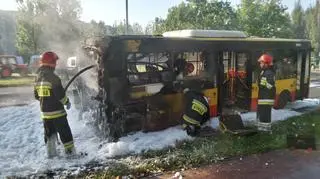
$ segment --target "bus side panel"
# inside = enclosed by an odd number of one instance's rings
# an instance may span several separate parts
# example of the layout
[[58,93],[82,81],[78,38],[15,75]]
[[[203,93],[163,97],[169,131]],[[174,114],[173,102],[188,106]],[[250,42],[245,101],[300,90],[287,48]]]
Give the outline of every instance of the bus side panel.
[[210,110],[210,117],[214,117],[218,115],[217,106],[218,102],[218,89],[216,88],[211,88],[213,89],[208,89],[204,90],[204,95],[208,98]]
[[[275,102],[274,106],[275,108],[278,104],[278,101],[281,93],[286,91],[289,92],[290,96],[290,100],[293,102],[296,98],[296,79],[294,78],[290,78],[292,79],[276,80],[276,91]],[[257,83],[253,83],[252,86],[251,105],[251,111],[256,111],[257,109],[258,94],[259,90],[258,85]]]
[[258,84],[256,83],[252,83],[252,87],[251,100],[251,108],[250,106],[251,111],[255,111],[257,110],[258,94]]
[[289,91],[290,97],[291,102],[295,101],[296,97],[296,78],[292,78],[290,79],[276,80],[276,93],[275,102],[274,106],[276,107],[278,104],[279,99],[281,94]]

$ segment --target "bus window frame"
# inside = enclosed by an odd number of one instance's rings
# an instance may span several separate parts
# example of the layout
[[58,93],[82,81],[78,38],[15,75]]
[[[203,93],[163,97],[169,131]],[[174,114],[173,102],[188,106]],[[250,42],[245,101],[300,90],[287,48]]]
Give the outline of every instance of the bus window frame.
[[[135,52],[130,52],[126,53],[125,58],[125,66],[126,66],[125,70],[126,78],[128,81],[130,86],[138,86],[151,84],[156,83],[163,83],[167,82],[162,79],[162,74],[167,72],[171,74],[172,72],[170,65],[171,60],[172,56],[171,53],[166,51],[162,52],[157,52],[159,51],[153,52],[142,52],[139,51]],[[167,54],[167,60],[163,62],[152,62],[150,61],[150,55],[152,55],[153,54]],[[144,58],[148,57],[149,59],[149,60],[145,62],[143,61],[137,61],[136,59],[130,60],[128,59],[129,55],[133,55],[132,54],[136,55],[137,54],[147,54]],[[164,69],[157,71],[147,71],[148,65],[161,67]],[[139,79],[138,80],[134,82],[130,80],[130,76],[139,78],[140,77],[144,76],[148,78],[147,80]],[[158,80],[160,80],[157,82],[152,82],[152,79],[150,79],[150,75],[160,75]],[[145,65],[146,72],[139,72],[137,66],[138,65]],[[132,69],[130,65],[136,66],[137,71],[135,72],[129,72],[129,69]],[[164,66],[158,64],[163,63],[167,65],[166,69]],[[155,58],[155,56],[152,57]]]

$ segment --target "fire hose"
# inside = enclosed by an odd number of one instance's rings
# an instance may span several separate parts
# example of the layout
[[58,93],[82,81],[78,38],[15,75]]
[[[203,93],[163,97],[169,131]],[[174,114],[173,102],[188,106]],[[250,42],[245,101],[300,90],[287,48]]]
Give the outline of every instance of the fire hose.
[[70,79],[64,89],[65,93],[66,92],[68,88],[75,79],[77,77],[84,72],[96,66],[97,65],[91,65],[82,69]]

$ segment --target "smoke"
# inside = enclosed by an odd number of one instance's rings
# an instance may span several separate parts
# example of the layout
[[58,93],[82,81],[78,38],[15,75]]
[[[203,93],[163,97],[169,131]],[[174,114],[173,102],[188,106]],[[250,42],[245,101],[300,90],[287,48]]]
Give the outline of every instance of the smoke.
[[[59,14],[54,9],[48,8],[43,15],[35,17],[35,22],[41,25],[41,31],[37,34],[38,40],[39,48],[41,52],[46,51],[52,51],[56,52],[59,57],[56,68],[66,70],[68,67],[68,61],[67,61],[69,57],[76,57],[76,63],[78,71],[83,68],[96,63],[94,58],[87,53],[86,51],[82,50],[83,41],[85,40],[84,28],[87,24],[84,23],[75,18],[64,18]],[[85,83],[88,88],[92,89],[97,92],[98,91],[97,74],[97,69],[93,68],[85,72],[78,77],[82,79]]]
[[[98,85],[98,75],[97,66],[83,73],[80,77],[84,82],[87,88],[89,88],[93,90],[97,93],[98,93],[99,86]],[[82,50],[79,50],[76,56],[79,63],[78,63],[81,68],[83,68],[94,64],[97,65],[97,61],[95,57],[96,56],[91,55],[86,52]]]
[[[96,64],[96,59],[81,48],[86,38],[95,34],[91,33],[100,30],[92,28],[99,28],[99,26],[93,27],[91,24],[85,23],[79,20],[81,9],[80,0],[48,0],[44,1],[40,0],[35,1],[27,0],[20,2],[19,13],[20,22],[26,26],[28,30],[27,33],[32,39],[32,41],[26,45],[32,47],[30,53],[42,53],[45,51],[54,51],[59,57],[56,69],[59,70],[71,70],[68,66],[68,57],[76,57],[77,69],[72,72],[78,71],[90,65]],[[85,72],[78,77],[83,80],[87,88],[93,89],[94,91],[98,92],[98,85],[97,68],[93,68]]]

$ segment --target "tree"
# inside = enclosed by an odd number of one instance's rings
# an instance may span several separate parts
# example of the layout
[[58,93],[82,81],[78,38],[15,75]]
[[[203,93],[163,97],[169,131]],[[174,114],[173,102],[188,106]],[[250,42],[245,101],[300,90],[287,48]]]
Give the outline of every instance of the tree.
[[320,5],[318,1],[317,1],[316,5],[311,7],[307,9],[305,13],[306,15],[306,23],[307,35],[310,40],[311,40],[313,48],[315,49],[314,52],[317,57],[320,52],[320,13],[320,9],[319,11]]
[[66,55],[71,52],[80,41],[80,36],[81,32],[79,26],[79,19],[81,11],[80,2],[77,0],[21,0],[17,1],[19,13],[18,18],[17,46],[19,53],[26,54],[37,54],[44,50],[54,50],[61,54],[62,53]]
[[26,0],[28,1],[19,1],[18,13],[17,18],[17,44],[16,44],[18,51],[20,55],[26,56],[39,53],[40,49],[39,48],[39,36],[41,32],[41,26],[36,20],[36,15],[37,17],[39,12],[38,10],[36,2],[31,0]]
[[183,2],[178,5],[173,7],[168,10],[168,14],[166,19],[156,18],[154,22],[154,31],[157,33],[161,33],[165,31],[173,30],[190,29],[219,29],[230,30],[237,29],[238,25],[237,17],[236,13],[232,7],[231,8],[230,2],[219,1],[195,0],[187,0],[187,3]]
[[154,21],[152,23],[152,30],[154,34],[162,34],[165,30],[166,32],[165,22],[167,22],[163,19],[158,17],[156,17]]
[[295,6],[292,12],[292,17],[293,29],[295,37],[295,38],[300,39],[305,39],[307,36],[306,28],[306,24],[305,15],[302,7],[301,4],[300,0],[298,0],[295,4]]
[[83,26],[82,33],[82,37],[86,38],[97,37],[102,37],[108,34],[110,34],[109,30],[103,21],[101,21],[97,22],[93,20],[92,19],[90,23],[84,23]]
[[293,37],[293,33],[291,29],[291,24],[290,17],[288,13],[286,13],[286,7],[282,5],[280,0],[242,0],[238,10],[238,16],[240,20],[241,28],[243,30],[249,35],[253,36],[268,37],[274,37],[291,38]]
[[131,26],[132,30],[132,34],[135,35],[143,35],[144,34],[142,26],[138,23],[133,23],[132,28]]
[[[126,33],[126,24],[125,20],[121,21],[120,22],[120,23],[115,22],[113,26],[114,32],[112,35],[125,35]],[[143,29],[141,25],[137,23],[135,23],[131,24],[133,25],[129,24],[128,33],[128,35],[143,35],[144,33]]]
[[145,28],[144,34],[145,33],[147,35],[152,35],[154,30],[153,31],[153,26],[154,26],[153,22],[149,22]]

